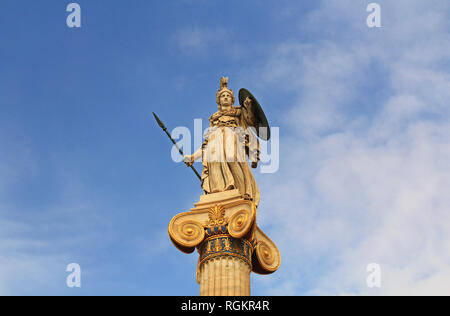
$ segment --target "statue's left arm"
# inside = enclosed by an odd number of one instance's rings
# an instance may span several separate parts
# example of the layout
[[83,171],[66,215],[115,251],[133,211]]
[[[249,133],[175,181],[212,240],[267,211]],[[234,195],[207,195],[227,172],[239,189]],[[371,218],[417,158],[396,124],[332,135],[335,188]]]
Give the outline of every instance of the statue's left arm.
[[252,102],[248,96],[244,102],[244,106],[241,106],[241,115],[245,123],[245,128],[250,127],[248,126],[253,127],[257,126],[257,119],[254,115],[253,106]]
[[259,141],[255,134],[250,131],[249,128],[255,128],[257,125],[257,120],[253,113],[252,102],[248,97],[244,102],[244,106],[240,106],[241,114],[241,118],[242,124],[241,124],[244,129],[246,134],[245,143],[246,151],[249,158],[252,163],[252,168],[257,168],[260,157],[260,146]]

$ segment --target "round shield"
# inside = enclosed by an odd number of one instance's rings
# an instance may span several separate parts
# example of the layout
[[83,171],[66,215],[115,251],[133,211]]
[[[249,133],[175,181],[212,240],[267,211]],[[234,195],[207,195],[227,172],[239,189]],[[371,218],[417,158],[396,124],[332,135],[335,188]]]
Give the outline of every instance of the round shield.
[[257,136],[262,139],[266,141],[270,139],[270,127],[264,112],[256,98],[246,89],[242,88],[239,92],[239,102],[242,107],[245,107],[244,102],[247,97],[252,101],[252,107],[253,115],[256,117],[258,126],[254,126],[256,129]]

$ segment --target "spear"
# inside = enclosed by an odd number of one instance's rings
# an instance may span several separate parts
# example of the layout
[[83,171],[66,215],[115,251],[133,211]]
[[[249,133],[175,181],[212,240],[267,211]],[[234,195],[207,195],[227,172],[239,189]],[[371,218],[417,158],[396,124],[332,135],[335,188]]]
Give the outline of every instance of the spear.
[[[158,124],[163,130],[167,135],[172,142],[176,147],[181,155],[184,157],[184,153],[175,141],[171,136],[166,127],[156,114],[153,111],[153,114]],[[185,164],[191,168],[199,179],[201,182],[201,177],[197,170],[191,165],[190,167],[186,161]]]

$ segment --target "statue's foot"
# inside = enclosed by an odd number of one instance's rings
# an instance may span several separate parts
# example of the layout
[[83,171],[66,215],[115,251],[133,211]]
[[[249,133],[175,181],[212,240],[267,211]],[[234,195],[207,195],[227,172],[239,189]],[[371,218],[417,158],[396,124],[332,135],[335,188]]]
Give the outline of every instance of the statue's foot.
[[248,194],[243,194],[242,197],[243,199],[248,200],[252,200],[251,196]]

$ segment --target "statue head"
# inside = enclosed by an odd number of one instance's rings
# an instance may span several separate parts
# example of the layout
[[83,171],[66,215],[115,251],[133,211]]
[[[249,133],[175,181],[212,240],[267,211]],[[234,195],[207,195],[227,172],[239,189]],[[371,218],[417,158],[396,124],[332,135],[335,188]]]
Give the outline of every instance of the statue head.
[[216,101],[219,106],[219,109],[224,108],[228,108],[233,106],[235,101],[235,97],[233,91],[227,87],[228,83],[228,77],[222,77],[220,81],[220,88],[218,91],[216,95]]

